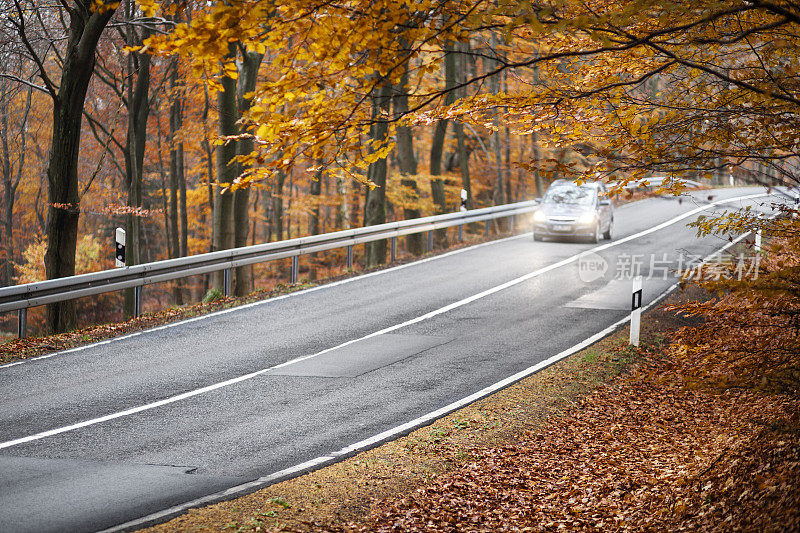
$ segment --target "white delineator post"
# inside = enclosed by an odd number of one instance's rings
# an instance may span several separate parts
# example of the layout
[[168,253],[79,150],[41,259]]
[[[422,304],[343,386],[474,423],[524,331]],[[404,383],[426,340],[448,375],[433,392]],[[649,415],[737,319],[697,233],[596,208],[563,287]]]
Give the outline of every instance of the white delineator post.
[[126,231],[122,228],[116,228],[115,233],[116,248],[115,257],[115,267],[122,267],[126,266],[126,258],[125,254],[126,240]]
[[630,329],[630,339],[629,343],[638,347],[640,335],[640,328],[643,280],[642,276],[636,276],[633,278],[632,291]]
[[[467,205],[468,195],[466,190],[462,188],[461,193],[461,199],[459,211],[462,212],[467,212]],[[458,242],[463,242],[463,224],[458,224]]]
[[764,215],[763,213],[758,213],[756,221],[756,228],[754,234],[754,250],[755,254],[760,254],[762,250],[762,241],[763,225],[762,223]]
[[[755,253],[758,253],[757,254],[761,252],[762,244],[762,230],[760,226],[756,228],[755,237],[755,241],[754,245]],[[760,215],[759,218],[760,219]]]

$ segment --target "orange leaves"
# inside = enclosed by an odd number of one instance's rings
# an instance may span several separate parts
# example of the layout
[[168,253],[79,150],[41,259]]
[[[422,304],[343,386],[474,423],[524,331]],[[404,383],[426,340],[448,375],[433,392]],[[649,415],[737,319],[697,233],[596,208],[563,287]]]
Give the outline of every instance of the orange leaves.
[[[800,311],[800,234],[795,220],[790,229],[793,233],[785,233],[781,236],[772,229],[773,240],[760,260],[760,269],[756,276],[745,276],[743,280],[720,278],[700,281],[699,285],[718,297],[705,302],[688,304],[678,308],[689,315],[702,317],[705,321],[699,326],[682,330],[679,339],[683,347],[679,354],[687,363],[686,379],[694,383],[705,383],[724,388],[734,386],[755,387],[798,391],[800,387],[800,342],[795,318]],[[734,270],[739,266],[732,263],[728,268]]]
[[[800,71],[800,39],[793,37],[788,23],[756,2],[741,6],[735,14],[727,14],[728,4],[693,2],[679,4],[642,0],[576,2],[565,0],[548,4],[413,0],[357,0],[343,4],[299,0],[235,0],[211,2],[193,16],[191,23],[178,25],[170,35],[151,38],[144,46],[157,53],[180,54],[191,61],[194,77],[210,77],[208,87],[219,90],[218,76],[238,77],[236,66],[226,60],[231,42],[268,56],[245,123],[257,138],[257,155],[272,167],[318,157],[327,148],[329,157],[351,167],[344,173],[357,171],[389,153],[384,147],[365,148],[373,113],[370,97],[381,83],[398,84],[404,63],[410,66],[409,105],[413,111],[402,120],[409,124],[429,125],[442,118],[456,119],[480,132],[494,129],[497,115],[509,122],[513,132],[537,135],[537,143],[557,162],[560,150],[580,146],[583,154],[574,165],[558,161],[559,170],[569,177],[586,178],[615,173],[629,177],[652,173],[696,179],[723,163],[745,166],[758,159],[776,160],[795,152],[800,130],[795,123],[796,103],[785,99],[800,90],[795,73]],[[476,83],[451,106],[442,108],[441,50],[471,42],[466,72]],[[482,76],[500,64],[509,65],[508,88],[487,95]],[[142,9],[150,15],[160,9],[155,0],[141,0]],[[759,43],[752,51],[743,36],[753,36]],[[679,193],[681,186],[676,180],[664,192]],[[489,38],[488,27],[504,41]]]
[[91,3],[90,10],[94,13],[103,14],[107,12],[116,10],[119,6],[120,2],[118,1],[92,0],[92,5]]
[[[791,529],[800,519],[797,509],[800,487],[790,481],[800,474],[800,444],[796,430],[800,425],[797,397],[770,398],[736,390],[723,395],[683,389],[674,375],[684,369],[657,347],[637,354],[636,375],[621,378],[598,390],[563,416],[554,417],[509,445],[469,450],[476,460],[434,479],[413,492],[375,506],[370,520],[360,527],[351,525],[348,531],[591,531],[716,530],[721,523],[734,530],[759,530],[761,524],[780,522]],[[779,495],[776,486],[787,492]]]

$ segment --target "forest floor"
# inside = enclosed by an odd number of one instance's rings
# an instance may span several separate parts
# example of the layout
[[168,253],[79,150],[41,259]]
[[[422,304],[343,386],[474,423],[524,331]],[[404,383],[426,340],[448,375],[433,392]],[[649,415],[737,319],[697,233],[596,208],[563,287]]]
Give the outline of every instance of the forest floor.
[[[598,343],[518,383],[401,438],[309,474],[267,487],[247,496],[193,510],[146,530],[150,533],[194,531],[557,531],[561,530],[700,531],[800,531],[800,397],[796,391],[699,386],[687,387],[681,378],[684,360],[669,342],[678,328],[692,325],[695,320],[658,307],[644,314],[642,343],[636,350],[627,344],[628,330],[622,329]],[[676,304],[705,295],[697,288],[674,293],[666,303]]]

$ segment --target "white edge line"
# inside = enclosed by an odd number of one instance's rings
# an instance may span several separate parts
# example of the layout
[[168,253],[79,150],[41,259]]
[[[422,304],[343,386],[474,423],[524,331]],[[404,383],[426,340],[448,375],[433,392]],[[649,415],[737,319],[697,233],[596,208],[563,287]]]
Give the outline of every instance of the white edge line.
[[[83,428],[156,408],[216,390],[260,376],[274,370],[316,357],[351,344],[412,325],[450,311],[514,286],[571,263],[588,252],[603,250],[660,230],[706,209],[709,205],[696,208],[675,218],[628,237],[587,250],[514,279],[411,319],[309,355],[298,357],[280,364],[169,397],[153,402],[68,425],[0,443],[0,450]],[[718,202],[725,203],[763,196],[766,194],[756,194]],[[738,242],[741,237],[731,242]]]
[[[189,509],[229,500],[252,493],[273,484],[291,479],[339,461],[382,444],[430,424],[436,420],[499,391],[552,365],[608,336],[621,326],[630,321],[630,313],[623,318],[575,345],[530,367],[463,398],[422,416],[326,455],[320,456],[240,485],[175,506],[104,530],[99,533],[107,533],[137,529],[162,522],[180,515]],[[671,285],[648,304],[642,308],[642,312],[647,311],[674,291],[681,284],[678,282]],[[752,232],[746,232],[704,258],[701,262],[705,262],[738,243]]]

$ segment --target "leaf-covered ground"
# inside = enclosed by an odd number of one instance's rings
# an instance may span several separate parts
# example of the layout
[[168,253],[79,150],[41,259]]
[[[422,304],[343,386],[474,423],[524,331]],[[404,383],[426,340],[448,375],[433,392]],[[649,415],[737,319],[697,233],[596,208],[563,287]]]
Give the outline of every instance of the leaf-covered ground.
[[[645,316],[646,343],[636,352],[625,348],[625,331],[530,378],[401,439],[332,466],[231,501],[191,511],[171,521],[154,527],[154,531],[569,531],[800,531],[800,399],[795,391],[756,390],[743,388],[686,387],[680,376],[683,359],[666,341],[687,320],[673,313],[654,311]],[[671,299],[673,304],[687,298],[683,293]]]
[[380,504],[366,525],[353,524],[353,529],[383,531],[553,531],[558,530],[797,531],[800,527],[800,400],[795,396],[732,389],[727,391],[687,390],[673,374],[668,352],[649,352],[631,377],[617,380],[586,398],[566,416],[520,436],[508,445],[475,451],[475,460],[454,472],[402,498]]

